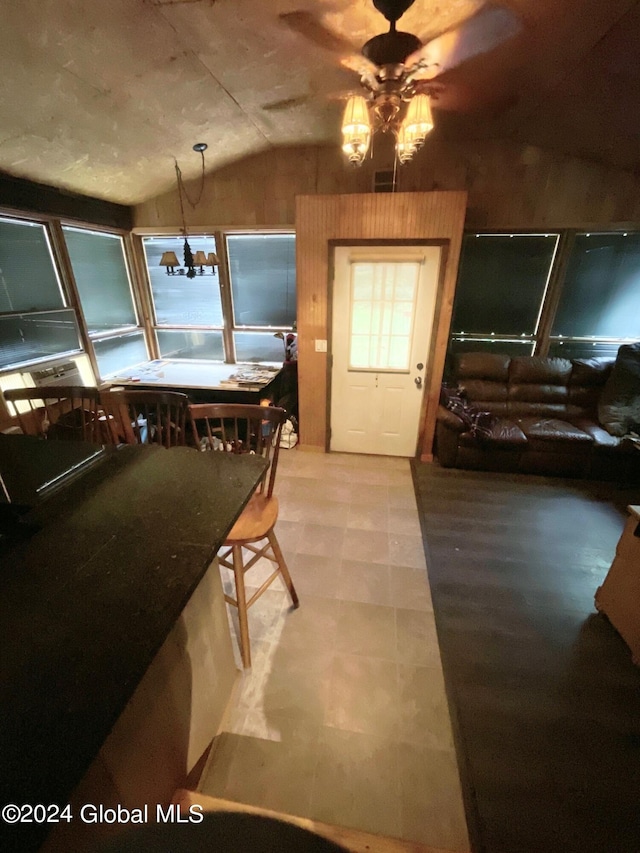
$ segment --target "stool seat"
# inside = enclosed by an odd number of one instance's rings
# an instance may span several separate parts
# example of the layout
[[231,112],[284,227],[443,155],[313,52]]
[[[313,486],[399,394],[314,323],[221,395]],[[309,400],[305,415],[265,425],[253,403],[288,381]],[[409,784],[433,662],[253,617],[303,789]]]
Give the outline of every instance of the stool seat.
[[278,518],[278,511],[279,507],[277,499],[274,495],[270,498],[262,494],[255,494],[250,500],[228,535],[225,544],[229,544],[258,541],[266,537],[268,533],[275,525]]
[[[193,404],[189,406],[192,436],[195,446],[202,451],[258,454],[270,463],[259,486],[228,535],[218,557],[220,565],[233,571],[236,598],[225,593],[226,602],[237,609],[240,632],[240,648],[243,666],[248,668],[251,664],[248,610],[279,576],[288,592],[294,607],[299,607],[299,600],[274,530],[278,517],[278,500],[273,494],[282,427],[286,419],[286,412],[281,408],[266,406],[223,404]],[[274,564],[273,572],[249,598],[245,588],[245,574],[260,561],[265,560]]]

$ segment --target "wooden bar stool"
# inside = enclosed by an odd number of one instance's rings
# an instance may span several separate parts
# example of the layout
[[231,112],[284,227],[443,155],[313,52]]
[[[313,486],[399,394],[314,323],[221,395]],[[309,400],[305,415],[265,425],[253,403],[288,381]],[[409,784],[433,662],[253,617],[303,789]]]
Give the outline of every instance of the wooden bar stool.
[[3,395],[6,401],[12,404],[21,429],[24,434],[36,435],[46,439],[83,441],[100,444],[113,444],[113,438],[103,406],[100,392],[97,387],[52,385],[47,386],[6,390]]
[[[281,429],[286,419],[286,412],[281,408],[253,405],[214,404],[194,404],[189,407],[194,442],[200,449],[236,453],[253,453],[261,455],[269,461],[269,466],[257,489],[230,532],[219,555],[219,564],[232,569],[234,574],[236,598],[225,594],[227,603],[237,608],[240,627],[240,648],[244,667],[251,667],[250,643],[248,625],[248,610],[275,580],[280,575],[288,591],[294,607],[299,607],[299,600],[274,530],[278,517],[278,502],[273,493],[278,461]],[[245,575],[263,556],[277,567],[255,593],[247,600],[245,588]],[[245,563],[245,550],[251,554]]]
[[188,398],[186,394],[174,392],[135,390],[103,392],[102,399],[105,409],[111,417],[114,430],[118,433],[119,441],[130,444],[160,444],[167,448],[186,444],[186,424],[188,409]]

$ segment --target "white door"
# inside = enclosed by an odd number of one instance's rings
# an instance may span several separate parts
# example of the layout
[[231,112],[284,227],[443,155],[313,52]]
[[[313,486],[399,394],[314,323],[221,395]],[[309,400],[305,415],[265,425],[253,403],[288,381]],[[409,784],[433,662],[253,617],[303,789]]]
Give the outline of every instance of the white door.
[[339,247],[335,249],[333,293],[331,395],[331,429],[330,450],[337,451],[412,457],[416,451],[427,358],[434,315],[441,251],[440,247],[373,247]]

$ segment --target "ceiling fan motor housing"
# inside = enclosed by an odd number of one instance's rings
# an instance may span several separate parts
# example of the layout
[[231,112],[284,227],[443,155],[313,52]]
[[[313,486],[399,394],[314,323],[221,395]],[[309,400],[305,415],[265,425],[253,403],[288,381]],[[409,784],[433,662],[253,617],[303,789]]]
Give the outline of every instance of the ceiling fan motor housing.
[[396,22],[416,0],[373,0],[374,7],[390,22]]
[[362,54],[377,66],[404,63],[405,58],[423,46],[422,42],[415,35],[399,31],[391,31],[373,37],[365,43],[362,49]]

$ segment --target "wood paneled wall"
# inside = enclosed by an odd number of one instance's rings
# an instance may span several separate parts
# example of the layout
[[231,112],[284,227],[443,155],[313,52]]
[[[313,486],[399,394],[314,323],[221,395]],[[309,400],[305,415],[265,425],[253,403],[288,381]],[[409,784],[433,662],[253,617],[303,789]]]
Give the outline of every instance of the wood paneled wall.
[[[602,164],[512,142],[485,140],[452,143],[435,137],[427,142],[414,161],[398,169],[397,191],[467,190],[468,198],[466,228],[558,228],[640,223],[640,176]],[[339,147],[278,148],[255,155],[207,176],[201,202],[195,210],[185,205],[188,225],[211,229],[215,226],[242,228],[293,226],[296,195],[371,193],[375,170],[392,169],[393,164],[377,137],[376,157],[357,169],[345,163]],[[179,226],[181,216],[175,190],[134,208],[134,225],[143,228]],[[197,195],[198,182],[189,185],[190,195]]]
[[[327,339],[327,240],[332,239],[377,239],[450,239],[450,255],[436,339],[440,347],[448,330],[458,256],[460,223],[471,229],[532,229],[638,227],[640,223],[640,176],[605,164],[504,140],[449,141],[433,133],[414,161],[399,169],[395,196],[372,193],[375,171],[394,168],[384,137],[376,141],[375,157],[357,170],[345,163],[338,146],[269,149],[207,176],[200,205],[194,210],[186,205],[187,224],[194,229],[296,227],[298,234],[298,268],[302,431],[302,443],[320,449],[326,444],[326,356],[313,350],[314,339]],[[174,190],[134,208],[134,225],[141,229],[180,228],[179,196]],[[426,393],[428,406],[422,453],[431,453],[433,388]],[[466,217],[457,207],[467,197]],[[198,182],[189,185],[190,195],[197,194]],[[437,380],[439,355],[434,362],[434,376]]]
[[296,208],[298,321],[299,341],[298,367],[301,446],[324,451],[327,439],[328,383],[328,353],[315,352],[315,339],[329,340],[330,326],[329,285],[330,241],[400,241],[405,240],[442,241],[444,245],[443,260],[445,265],[436,302],[436,312],[422,413],[421,454],[423,458],[430,458],[440,386],[446,350],[467,200],[466,192],[414,193],[298,196]]

